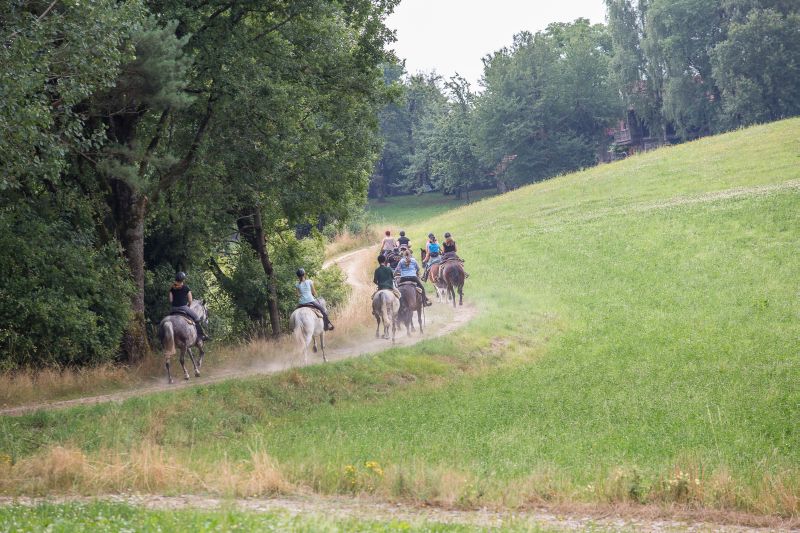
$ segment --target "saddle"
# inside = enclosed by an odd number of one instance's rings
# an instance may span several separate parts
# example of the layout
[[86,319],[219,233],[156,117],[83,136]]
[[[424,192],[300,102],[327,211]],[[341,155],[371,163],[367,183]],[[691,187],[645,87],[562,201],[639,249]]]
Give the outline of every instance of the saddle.
[[[415,282],[411,281],[405,281],[407,282],[402,282],[397,285],[398,288],[402,286],[410,285],[415,287],[416,291],[418,294],[422,294],[422,290]],[[399,293],[399,289],[397,292]]]
[[312,310],[318,318],[323,318],[322,312],[317,308],[311,305],[298,305],[296,309],[305,308]]
[[169,316],[179,316],[185,320],[189,325],[195,325],[194,321],[185,311],[178,309],[172,309],[168,315]]
[[[399,299],[401,298],[401,294],[397,288],[396,288],[391,289],[391,290],[395,297]],[[376,294],[382,290],[389,290],[387,289],[376,289],[373,293],[371,297],[372,298],[374,298]]]

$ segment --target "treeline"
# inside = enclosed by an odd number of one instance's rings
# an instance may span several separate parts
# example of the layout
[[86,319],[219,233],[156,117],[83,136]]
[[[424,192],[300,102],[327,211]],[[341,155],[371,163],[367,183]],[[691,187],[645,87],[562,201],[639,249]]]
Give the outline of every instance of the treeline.
[[405,75],[400,64],[385,68],[385,80],[399,91],[399,100],[383,108],[380,115],[385,147],[372,176],[370,194],[376,197],[436,190],[459,194],[474,188],[495,186],[501,191],[588,166],[617,155],[659,144],[676,143],[756,123],[771,121],[800,114],[800,3],[793,0],[606,0],[607,24],[591,24],[583,18],[569,24],[553,24],[538,34],[523,32],[515,36],[511,45],[484,58],[483,91],[477,94],[458,76],[446,81],[434,75]]
[[[377,114],[389,95],[379,66],[389,60],[383,46],[393,38],[383,22],[396,0],[100,0],[81,2],[14,0],[0,4],[0,348],[0,370],[49,364],[77,365],[117,359],[136,363],[148,350],[148,336],[167,309],[166,293],[177,270],[187,271],[195,297],[207,297],[212,303],[212,331],[220,340],[258,333],[278,333],[294,301],[293,272],[301,264],[315,276],[322,264],[322,239],[314,229],[308,238],[298,239],[296,228],[313,228],[322,221],[345,220],[354,206],[361,206],[380,145]],[[334,303],[345,291],[341,273],[320,273],[318,281]]]

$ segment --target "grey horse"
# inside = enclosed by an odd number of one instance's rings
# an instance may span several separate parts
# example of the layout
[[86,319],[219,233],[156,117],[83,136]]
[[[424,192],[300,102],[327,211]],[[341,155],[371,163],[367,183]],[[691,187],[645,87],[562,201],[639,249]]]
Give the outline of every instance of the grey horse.
[[[322,352],[323,361],[327,362],[327,358],[325,354],[324,339],[325,330],[322,317],[312,308],[306,307],[298,307],[291,315],[289,321],[290,329],[292,329],[297,344],[298,350],[302,350],[304,359],[304,364],[308,364],[308,352],[309,346],[313,344],[313,351],[317,352],[316,336],[319,336],[320,345]],[[326,302],[322,297],[316,300],[324,307],[326,307]]]
[[[185,366],[185,353],[188,352],[194,367],[195,376],[199,378],[204,355],[203,341],[198,336],[195,325],[186,317],[182,315],[169,315],[160,322],[158,331],[160,341],[164,351],[165,364],[169,384],[174,383],[170,371],[170,356],[176,353],[176,348],[180,350],[180,356],[179,360],[184,373],[184,379],[188,381],[189,375]],[[201,318],[202,323],[206,325],[208,321],[208,310],[203,300],[194,300],[189,308]],[[192,349],[195,345],[198,349],[200,357],[196,361]]]
[[422,294],[418,293],[416,284],[412,282],[400,283],[398,288],[401,294],[400,304],[400,308],[397,315],[397,320],[400,324],[404,324],[409,337],[414,330],[413,319],[413,315],[416,310],[420,332],[423,333],[423,323],[422,319],[423,305],[423,301]]
[[391,322],[392,332],[391,338],[394,343],[397,326],[397,317],[400,307],[400,301],[392,290],[384,289],[378,291],[373,295],[372,304],[372,312],[377,321],[375,337],[380,338],[379,333],[381,322],[383,322],[384,330],[383,339],[389,339],[389,326]]

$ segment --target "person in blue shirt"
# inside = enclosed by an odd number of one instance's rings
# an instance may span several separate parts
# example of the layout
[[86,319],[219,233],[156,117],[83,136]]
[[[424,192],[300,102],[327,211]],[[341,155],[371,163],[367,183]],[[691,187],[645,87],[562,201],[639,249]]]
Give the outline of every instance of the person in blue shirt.
[[428,276],[431,265],[441,261],[441,247],[433,234],[429,234],[429,241],[426,246],[425,252],[425,256],[423,260],[425,268],[425,271],[422,279],[427,281]]
[[322,315],[325,330],[333,330],[334,328],[330,321],[326,310],[317,300],[317,294],[312,280],[306,278],[306,271],[301,267],[296,273],[298,278],[298,283],[296,283],[296,287],[298,295],[298,307],[312,307],[320,311]]
[[414,258],[413,258],[410,250],[405,250],[404,256],[399,262],[395,270],[395,274],[400,276],[398,283],[409,281],[413,282],[422,289],[423,301],[425,306],[429,306],[433,304],[427,297],[424,285],[418,276],[419,272],[419,266]]

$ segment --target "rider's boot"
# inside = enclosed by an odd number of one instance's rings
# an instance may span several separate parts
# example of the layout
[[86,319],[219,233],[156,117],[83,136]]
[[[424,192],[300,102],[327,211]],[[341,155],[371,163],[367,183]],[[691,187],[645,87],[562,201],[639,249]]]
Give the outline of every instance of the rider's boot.
[[210,336],[207,335],[203,328],[202,324],[198,322],[196,324],[197,336],[203,341],[207,341],[211,340]]
[[329,331],[335,330],[334,329],[334,327],[332,323],[328,320],[326,320],[324,326],[324,330]]

